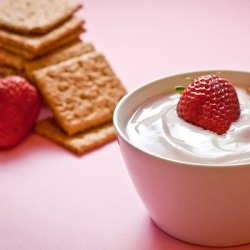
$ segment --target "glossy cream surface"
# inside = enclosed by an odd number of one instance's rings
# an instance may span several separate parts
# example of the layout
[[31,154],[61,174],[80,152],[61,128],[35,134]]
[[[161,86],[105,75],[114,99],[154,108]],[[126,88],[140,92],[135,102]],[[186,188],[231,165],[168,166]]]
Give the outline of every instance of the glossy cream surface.
[[164,158],[194,163],[216,164],[237,163],[250,163],[250,96],[245,89],[236,88],[240,103],[241,113],[240,118],[234,122],[226,133],[222,135],[218,135],[210,131],[191,124],[178,117],[176,110],[176,106],[180,96],[177,94],[162,95],[148,101],[138,108],[128,122],[127,130],[127,134],[130,140],[138,147],[146,151]]

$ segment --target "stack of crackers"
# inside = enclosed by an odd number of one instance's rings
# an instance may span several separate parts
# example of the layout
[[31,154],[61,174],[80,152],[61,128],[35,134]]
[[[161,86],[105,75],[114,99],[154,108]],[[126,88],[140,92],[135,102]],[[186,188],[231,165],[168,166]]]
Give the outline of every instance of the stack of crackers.
[[115,139],[115,133],[112,123],[112,117],[115,106],[126,92],[124,87],[118,78],[103,54],[95,49],[92,43],[82,42],[79,37],[85,30],[83,26],[85,21],[73,14],[83,6],[73,0],[43,0],[39,1],[29,0],[16,1],[12,0],[5,0],[0,6],[0,75],[20,75],[26,78],[35,85],[40,92],[47,107],[51,112],[52,116],[38,122],[34,128],[37,133],[64,147],[77,154],[81,154]]
[[49,53],[59,50],[63,47],[67,48],[72,45],[80,41],[79,37],[84,31],[84,20],[81,19],[73,15],[76,11],[82,7],[81,4],[72,0],[40,0],[42,1],[24,0],[19,1],[11,0],[5,0],[0,6],[0,71],[2,75],[14,73],[24,76],[30,72],[30,62],[32,65],[43,58],[47,57]]

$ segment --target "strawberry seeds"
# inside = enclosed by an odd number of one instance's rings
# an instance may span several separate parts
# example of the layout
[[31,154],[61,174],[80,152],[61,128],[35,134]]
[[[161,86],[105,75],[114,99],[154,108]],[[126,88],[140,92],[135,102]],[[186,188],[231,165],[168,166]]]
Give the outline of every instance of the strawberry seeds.
[[183,92],[177,105],[177,113],[179,117],[190,123],[200,127],[214,132],[220,135],[225,133],[229,129],[230,125],[238,119],[240,115],[240,109],[238,97],[235,89],[233,85],[227,80],[220,77],[216,75],[205,75],[197,78],[193,80]]

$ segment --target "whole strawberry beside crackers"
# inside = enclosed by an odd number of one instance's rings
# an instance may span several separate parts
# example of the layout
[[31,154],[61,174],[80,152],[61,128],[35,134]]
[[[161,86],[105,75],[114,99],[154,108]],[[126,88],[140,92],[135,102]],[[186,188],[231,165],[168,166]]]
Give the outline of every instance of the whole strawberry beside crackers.
[[20,143],[28,134],[31,130],[38,117],[41,107],[41,99],[39,93],[36,88],[23,78],[18,76],[8,76],[10,77],[0,78],[0,148],[5,149],[13,147]]
[[240,109],[238,97],[235,89],[233,85],[227,80],[220,77],[216,75],[205,75],[197,78],[193,80],[183,92],[178,103],[177,108],[177,112],[178,116],[190,123],[198,126],[204,129],[210,130],[220,135],[225,133],[229,129],[230,125],[238,119],[240,115]]

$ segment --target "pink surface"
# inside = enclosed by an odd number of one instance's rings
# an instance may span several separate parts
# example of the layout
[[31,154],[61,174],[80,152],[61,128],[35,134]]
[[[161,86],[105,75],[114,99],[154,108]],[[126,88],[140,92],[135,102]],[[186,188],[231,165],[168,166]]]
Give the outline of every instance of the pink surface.
[[[177,240],[160,231],[151,221],[133,186],[121,157],[118,144],[114,142],[81,157],[76,156],[54,144],[36,135],[31,135],[20,145],[13,150],[0,152],[0,249],[8,250],[17,249],[25,250],[42,249],[102,249],[149,250],[153,249],[190,250],[210,249],[210,248],[191,245]],[[221,0],[200,1],[196,0],[182,1],[165,1],[161,0],[113,1],[89,0],[84,2],[85,7],[79,14],[86,19],[87,34],[83,35],[83,40],[93,42],[97,49],[103,52],[129,91],[144,83],[163,76],[190,71],[217,69],[249,70],[250,48],[250,18],[249,14],[250,2],[246,0],[231,1]],[[226,249],[249,250],[249,245]]]

